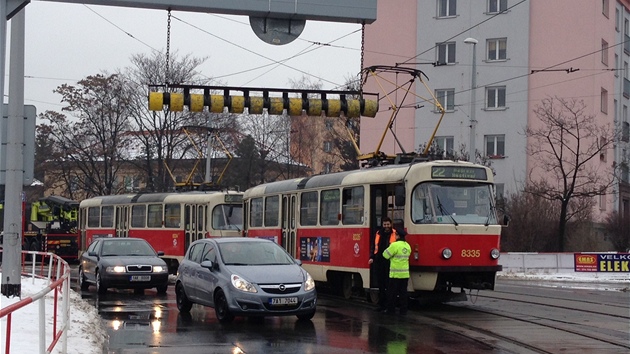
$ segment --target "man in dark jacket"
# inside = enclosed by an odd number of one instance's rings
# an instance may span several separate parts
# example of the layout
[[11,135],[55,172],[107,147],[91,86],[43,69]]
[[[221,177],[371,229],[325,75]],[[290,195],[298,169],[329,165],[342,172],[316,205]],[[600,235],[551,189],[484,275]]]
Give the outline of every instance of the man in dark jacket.
[[372,265],[374,263],[372,270],[376,272],[377,285],[379,289],[379,295],[378,306],[376,310],[380,312],[386,310],[387,298],[387,286],[389,279],[389,274],[390,262],[382,256],[384,250],[388,248],[390,244],[396,241],[396,235],[398,234],[407,235],[403,230],[396,230],[393,226],[392,219],[388,217],[384,217],[382,220],[382,228],[376,232],[374,240],[373,247],[368,264]]

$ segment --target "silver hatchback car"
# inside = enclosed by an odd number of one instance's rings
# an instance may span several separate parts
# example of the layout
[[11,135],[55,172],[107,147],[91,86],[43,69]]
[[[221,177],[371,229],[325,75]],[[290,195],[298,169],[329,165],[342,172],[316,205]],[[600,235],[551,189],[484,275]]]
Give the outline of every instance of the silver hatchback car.
[[280,246],[273,241],[254,238],[200,239],[191,244],[183,260],[179,265],[175,288],[178,308],[180,312],[189,312],[194,303],[214,308],[218,320],[223,323],[231,322],[236,315],[249,316],[282,316],[295,315],[302,320],[309,320],[315,315],[317,298],[314,279],[301,266],[301,262],[293,258]]

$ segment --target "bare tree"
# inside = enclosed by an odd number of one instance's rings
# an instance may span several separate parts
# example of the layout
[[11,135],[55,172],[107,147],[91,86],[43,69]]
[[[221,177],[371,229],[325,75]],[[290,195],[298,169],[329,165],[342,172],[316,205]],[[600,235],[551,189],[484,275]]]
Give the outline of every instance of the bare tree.
[[[140,142],[142,154],[136,158],[145,174],[147,191],[165,191],[171,189],[174,183],[168,171],[180,168],[183,160],[200,158],[199,151],[205,152],[207,145],[207,130],[199,129],[190,130],[188,136],[183,128],[187,127],[222,128],[230,123],[226,120],[222,120],[223,115],[210,113],[206,111],[197,113],[184,110],[183,112],[173,112],[167,109],[157,112],[148,109],[146,92],[151,85],[165,85],[161,88],[166,92],[175,92],[180,89],[170,87],[165,84],[209,85],[212,80],[201,75],[196,69],[205,61],[205,58],[197,58],[187,55],[180,57],[175,53],[171,53],[169,60],[163,53],[157,53],[151,56],[140,54],[131,57],[132,66],[120,73],[129,79],[126,91],[133,103],[133,110],[131,116],[135,125],[135,138]],[[204,175],[200,171],[196,171],[198,176]]]
[[560,204],[557,235],[559,251],[564,251],[566,243],[565,236],[568,222],[587,208],[592,208],[592,204],[581,200],[606,195],[615,181],[613,168],[599,162],[600,158],[604,161],[608,149],[612,147],[615,141],[615,132],[607,125],[598,123],[593,115],[587,113],[584,101],[568,100],[556,97],[544,99],[533,111],[542,124],[532,126],[526,129],[526,136],[529,138],[527,152],[535,161],[535,166],[530,170],[527,191],[537,196]]
[[119,75],[98,74],[79,81],[77,86],[63,84],[53,91],[62,95],[62,101],[68,105],[61,109],[72,114],[73,120],[57,112],[47,111],[39,117],[50,124],[40,126],[40,131],[47,131],[54,140],[54,152],[48,155],[52,161],[58,162],[61,171],[58,177],[66,182],[68,198],[77,199],[74,194],[80,191],[85,197],[113,193],[116,186],[116,175],[121,162],[128,159],[128,139],[125,135],[130,126],[128,121],[130,102],[123,89],[125,84]]

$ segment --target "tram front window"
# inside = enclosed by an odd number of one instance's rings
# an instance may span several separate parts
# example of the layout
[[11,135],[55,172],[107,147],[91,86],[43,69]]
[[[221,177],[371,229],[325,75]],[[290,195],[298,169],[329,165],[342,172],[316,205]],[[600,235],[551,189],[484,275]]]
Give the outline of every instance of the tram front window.
[[222,204],[215,207],[212,212],[212,228],[218,230],[242,230],[243,222],[243,210],[241,205]]
[[488,225],[497,223],[494,201],[492,197],[491,185],[485,184],[444,184],[431,182],[417,185],[412,193],[411,210],[413,222],[419,224],[437,223],[444,224],[479,224]]

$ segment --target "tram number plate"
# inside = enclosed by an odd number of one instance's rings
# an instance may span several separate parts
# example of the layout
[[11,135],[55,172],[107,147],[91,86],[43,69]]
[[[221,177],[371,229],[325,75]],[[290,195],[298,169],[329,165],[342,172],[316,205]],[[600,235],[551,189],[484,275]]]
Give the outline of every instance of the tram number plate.
[[286,298],[271,298],[268,302],[272,305],[294,305],[298,303],[298,298],[296,297],[290,297]]
[[139,281],[149,281],[151,280],[151,276],[145,275],[146,276],[132,275],[134,276],[130,276],[130,281],[134,282]]

